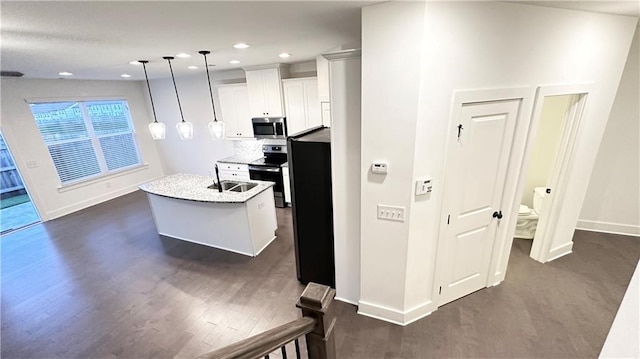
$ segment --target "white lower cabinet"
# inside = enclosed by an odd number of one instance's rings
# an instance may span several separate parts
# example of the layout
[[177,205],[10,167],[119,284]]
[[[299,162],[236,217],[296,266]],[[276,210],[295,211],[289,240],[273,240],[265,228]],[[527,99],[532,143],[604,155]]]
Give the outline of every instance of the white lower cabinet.
[[246,84],[219,85],[217,88],[220,106],[220,112],[225,125],[226,137],[230,139],[238,138],[239,139],[254,138],[249,107],[249,94]]
[[284,196],[285,202],[290,204],[291,202],[291,189],[290,185],[289,168],[288,166],[284,166],[286,167],[282,167],[283,174]]
[[316,77],[310,78],[302,78],[286,79],[282,81],[283,87],[288,135],[292,135],[310,128],[322,125],[322,117],[318,95],[318,87]]
[[219,176],[221,180],[249,180],[250,178],[248,167],[248,165],[244,164],[226,163],[218,162]]

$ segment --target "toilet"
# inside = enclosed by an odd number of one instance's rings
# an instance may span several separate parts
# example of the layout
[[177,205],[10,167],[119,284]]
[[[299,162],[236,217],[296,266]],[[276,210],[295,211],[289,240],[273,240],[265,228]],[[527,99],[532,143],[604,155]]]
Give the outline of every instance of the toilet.
[[514,237],[522,239],[533,239],[535,235],[537,224],[538,224],[539,214],[542,209],[543,201],[547,194],[545,187],[534,187],[533,208],[529,208],[527,205],[521,204],[519,210],[517,223]]

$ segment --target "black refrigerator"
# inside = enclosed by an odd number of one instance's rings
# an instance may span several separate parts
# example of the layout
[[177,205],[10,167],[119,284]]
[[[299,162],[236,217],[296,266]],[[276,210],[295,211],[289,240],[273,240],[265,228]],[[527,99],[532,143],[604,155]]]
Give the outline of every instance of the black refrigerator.
[[290,176],[294,240],[297,274],[298,280],[303,283],[314,282],[335,288],[335,270],[332,203],[330,129],[326,127],[320,126],[293,135],[287,138],[288,161]]

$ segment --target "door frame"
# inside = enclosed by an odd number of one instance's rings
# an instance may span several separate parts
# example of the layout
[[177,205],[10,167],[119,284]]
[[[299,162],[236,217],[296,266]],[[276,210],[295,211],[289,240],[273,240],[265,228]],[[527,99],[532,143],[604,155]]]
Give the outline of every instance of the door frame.
[[[583,119],[589,95],[592,91],[593,83],[585,83],[581,84],[561,85],[545,85],[537,88],[531,127],[527,141],[527,149],[523,165],[527,168],[536,136],[545,98],[552,96],[564,96],[569,95],[578,96],[577,100],[572,101],[571,107],[564,120],[562,138],[554,159],[552,170],[546,184],[553,191],[544,202],[530,253],[530,257],[539,262],[545,263],[565,255],[571,253],[573,242],[558,248],[552,248],[554,235],[558,229],[558,218],[564,204],[568,178],[576,156],[576,143],[583,124]],[[523,172],[520,182],[520,197],[524,189],[526,179]]]
[[[522,165],[529,133],[536,90],[533,86],[496,89],[461,90],[453,92],[450,115],[448,125],[449,126],[444,163],[442,197],[440,205],[440,223],[438,230],[434,279],[432,298],[438,298],[435,302],[440,307],[440,286],[447,281],[443,278],[445,273],[446,259],[444,253],[446,236],[447,210],[448,192],[454,189],[447,186],[447,176],[451,176],[451,170],[447,171],[447,167],[451,150],[454,143],[453,136],[460,113],[463,104],[507,100],[517,100],[521,101],[514,134],[514,138],[508,163],[505,186],[501,201],[501,207],[504,214],[512,213],[519,207],[514,204],[519,204],[520,200],[517,196],[521,174],[524,168]],[[504,278],[510,250],[505,256],[504,247],[510,248],[517,218],[509,215],[498,226],[492,249],[489,271],[486,282],[486,287],[498,284]]]
[[[25,228],[32,225],[44,222],[48,220],[43,214],[41,201],[36,191],[29,190],[34,187],[30,176],[25,176],[26,171],[23,171],[23,161],[19,161],[16,159],[17,147],[12,145],[13,139],[7,139],[7,133],[11,133],[10,129],[5,127],[0,127],[0,134],[1,132],[9,153],[14,163],[15,168],[18,173],[33,207],[39,219],[39,221],[24,227],[20,227],[19,229]],[[13,138],[13,134],[8,137]]]

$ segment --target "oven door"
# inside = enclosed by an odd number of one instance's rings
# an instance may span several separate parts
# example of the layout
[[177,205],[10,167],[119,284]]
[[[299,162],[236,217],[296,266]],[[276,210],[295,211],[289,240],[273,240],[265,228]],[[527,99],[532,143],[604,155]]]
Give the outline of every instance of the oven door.
[[250,179],[263,181],[267,181],[274,182],[274,195],[275,203],[276,207],[284,208],[284,192],[283,178],[282,171],[280,167],[270,166],[260,166],[248,165],[249,171]]

